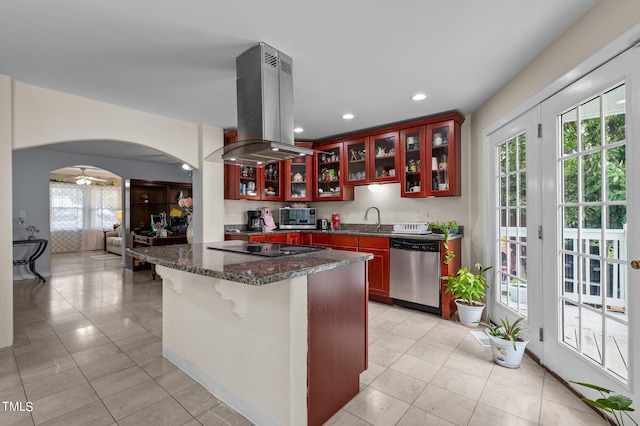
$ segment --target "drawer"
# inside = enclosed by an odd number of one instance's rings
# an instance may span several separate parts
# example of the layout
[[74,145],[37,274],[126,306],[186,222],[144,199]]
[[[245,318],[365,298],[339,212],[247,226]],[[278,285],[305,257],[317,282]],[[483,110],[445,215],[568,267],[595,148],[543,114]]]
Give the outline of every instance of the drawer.
[[145,244],[149,244],[149,238],[145,236],[139,235],[134,235],[134,242],[142,243]]
[[331,243],[331,235],[329,234],[312,234],[312,243],[313,245],[317,244],[330,245]]
[[359,236],[359,247],[364,248],[371,248],[384,249],[389,250],[389,239],[382,237],[377,237]]
[[345,246],[358,247],[358,237],[356,236],[338,235],[333,235],[331,241],[332,245],[337,246]]

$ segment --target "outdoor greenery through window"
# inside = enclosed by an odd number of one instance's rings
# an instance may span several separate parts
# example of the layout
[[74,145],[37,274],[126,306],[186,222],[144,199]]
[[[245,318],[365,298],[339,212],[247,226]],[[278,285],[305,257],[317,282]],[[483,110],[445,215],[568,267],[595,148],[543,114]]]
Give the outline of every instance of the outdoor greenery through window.
[[498,240],[496,245],[498,252],[496,258],[500,260],[500,267],[496,269],[496,283],[494,287],[499,289],[497,296],[501,303],[523,316],[527,317],[527,249],[526,196],[527,183],[526,156],[526,136],[524,132],[514,137],[501,143],[497,147],[498,174],[497,181],[499,197],[497,209]]
[[69,252],[85,250],[98,250],[103,248],[103,230],[113,230],[113,225],[117,223],[116,211],[121,209],[121,186],[78,185],[73,183],[51,181],[50,186],[50,212],[51,252]]
[[560,289],[562,329],[561,340],[568,346],[579,352],[585,357],[623,379],[628,379],[628,323],[626,261],[627,256],[626,205],[627,194],[626,177],[625,86],[619,85],[577,105],[561,115],[562,144],[560,148],[561,191],[560,214],[562,222],[562,234],[559,242],[562,280]]

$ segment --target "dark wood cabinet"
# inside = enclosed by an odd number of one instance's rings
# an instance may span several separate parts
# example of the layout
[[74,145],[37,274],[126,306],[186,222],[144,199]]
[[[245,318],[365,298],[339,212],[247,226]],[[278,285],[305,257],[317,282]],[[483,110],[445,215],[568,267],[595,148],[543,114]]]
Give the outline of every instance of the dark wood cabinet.
[[362,252],[370,253],[375,257],[367,262],[367,276],[369,292],[369,299],[383,303],[391,304],[389,291],[390,285],[389,260],[389,239],[381,237],[361,237],[359,239],[359,251]]
[[291,160],[284,161],[284,175],[285,201],[311,201],[313,194],[313,182],[314,178],[313,165],[313,156],[308,155],[299,157]]
[[315,174],[315,192],[313,198],[314,201],[336,201],[353,200],[353,186],[346,185],[344,178],[346,172],[344,146],[342,143],[326,144],[315,148],[323,152],[314,154]]
[[367,140],[365,137],[343,142],[346,159],[347,168],[346,183],[350,185],[362,185],[368,183],[369,177],[367,154]]
[[369,176],[368,183],[398,182],[399,178],[397,173],[399,168],[398,143],[399,133],[396,131],[369,136],[367,153],[369,162]]
[[415,198],[418,197],[425,197],[427,192],[427,185],[431,185],[430,165],[426,161],[426,153],[427,149],[425,145],[425,126],[418,126],[413,128],[403,129],[400,133],[399,155],[400,159],[400,171],[401,197]]
[[461,139],[460,128],[461,124],[460,120],[451,119],[444,121],[430,124],[426,126],[426,133],[427,159],[430,165],[431,175],[430,174],[431,185],[428,185],[426,196],[457,196],[461,195],[461,173],[459,155],[460,157]]

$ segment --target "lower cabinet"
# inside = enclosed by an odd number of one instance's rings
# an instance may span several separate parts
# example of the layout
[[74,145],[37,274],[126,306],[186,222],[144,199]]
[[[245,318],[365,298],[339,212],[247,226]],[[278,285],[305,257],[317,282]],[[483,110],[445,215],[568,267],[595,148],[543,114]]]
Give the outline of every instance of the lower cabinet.
[[369,299],[375,301],[388,304],[391,304],[389,289],[390,284],[389,261],[389,239],[380,237],[359,237],[359,251],[362,252],[370,253],[375,257],[367,262],[367,278],[369,286]]
[[358,252],[358,236],[338,235],[333,235],[331,241],[331,247],[337,250],[351,251]]
[[271,235],[267,235],[266,241],[270,242],[286,244],[288,242],[287,240],[288,234],[269,234]]
[[300,244],[303,245],[308,246],[312,245],[312,234],[310,233],[300,233]]

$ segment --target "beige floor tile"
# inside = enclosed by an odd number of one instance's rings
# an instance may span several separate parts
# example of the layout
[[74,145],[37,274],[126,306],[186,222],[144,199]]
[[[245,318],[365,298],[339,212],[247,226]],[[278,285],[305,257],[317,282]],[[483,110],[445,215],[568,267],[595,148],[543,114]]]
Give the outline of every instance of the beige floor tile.
[[149,375],[144,372],[139,366],[132,366],[116,372],[112,374],[101,377],[91,381],[91,384],[99,396],[103,398],[122,391],[151,379]]
[[47,396],[49,396],[75,386],[85,385],[89,383],[77,367],[75,368],[66,370],[57,374],[48,376],[44,378],[24,383],[25,392],[29,400],[33,401],[42,399]]
[[419,340],[419,342],[428,344],[433,346],[437,346],[445,350],[454,351],[461,342],[462,340],[461,338],[453,337],[439,333],[434,333],[432,328],[432,330]]
[[101,335],[97,337],[103,337],[105,340],[105,344],[87,349],[82,350],[76,353],[72,353],[72,357],[80,367],[94,362],[100,359],[110,357],[119,353],[121,353],[121,350],[104,336]]
[[443,365],[453,353],[453,350],[430,344],[421,340],[409,349],[406,353],[417,358],[439,365]]
[[192,416],[197,416],[209,409],[220,403],[220,401],[215,397],[205,388],[197,383],[173,395],[174,399],[180,403]]
[[368,342],[369,344],[373,343],[378,339],[383,336],[387,334],[387,331],[373,328],[369,328],[368,333]]
[[133,351],[133,350],[152,343],[158,342],[162,341],[152,334],[147,332],[119,340],[113,342],[124,352],[129,352]]
[[149,380],[129,388],[125,390],[102,399],[105,405],[113,417],[118,421],[152,405],[170,396],[153,380]]
[[475,401],[479,399],[482,392],[485,386],[486,381],[460,371],[446,367],[442,367],[431,381],[431,383],[439,387],[469,398]]
[[479,403],[476,408],[469,422],[469,426],[486,426],[490,425],[511,426],[534,426],[538,424],[537,422],[533,422],[505,412],[496,408]]
[[393,309],[389,309],[379,315],[379,318],[392,321],[398,323],[400,323],[406,320],[413,315],[415,311],[408,309],[395,306]]
[[480,403],[530,421],[534,423],[538,423],[540,415],[542,398],[538,396],[534,396],[529,393],[522,392],[511,389],[507,392],[508,397],[505,397],[505,387],[489,382],[488,382],[485,387],[480,399]]
[[479,378],[486,381],[489,377],[494,367],[495,363],[487,360],[455,352],[448,359],[445,363],[444,366]]
[[101,401],[96,401],[89,404],[41,424],[41,426],[62,426],[81,425],[102,426],[106,426],[114,424],[114,420],[104,405]]
[[250,426],[253,424],[250,422],[240,414],[224,403],[220,403],[211,408],[195,418],[204,426]]
[[356,416],[376,426],[395,425],[404,414],[410,405],[402,401],[370,387],[367,387],[343,407],[347,411]]
[[420,312],[416,311],[416,312],[403,321],[401,324],[420,328],[426,331],[428,331],[432,329],[439,323],[440,319],[437,315]]
[[400,359],[393,364],[390,368],[391,369],[420,380],[426,383],[430,382],[441,367],[441,366],[407,354],[404,354]]
[[602,426],[607,424],[605,420],[593,412],[587,412],[569,407],[547,400],[542,401],[540,420],[540,425],[545,426]]
[[416,326],[408,325],[404,323],[401,323],[390,331],[389,333],[405,337],[412,340],[417,341],[427,334],[427,330]]
[[525,392],[541,398],[544,376],[530,374],[519,369],[512,369],[496,365],[489,377],[489,381],[507,388]]
[[13,371],[0,372],[0,391],[11,389],[22,385],[22,379],[16,367]]
[[20,369],[20,374],[22,379],[25,383],[33,380],[37,380],[53,374],[57,374],[73,368],[77,368],[76,363],[70,355],[66,355],[60,358],[56,358],[26,367]]
[[118,421],[118,426],[176,426],[181,425],[185,422],[190,420],[192,416],[172,398],[168,397],[154,404]]
[[101,358],[85,365],[80,366],[80,368],[86,376],[88,380],[92,381],[98,378],[112,374],[135,365],[135,364],[126,354],[118,353],[108,357]]
[[141,365],[140,366],[143,370],[153,378],[155,378],[171,371],[177,368],[174,364],[165,358],[161,357],[152,360]]
[[37,400],[33,400],[33,409],[32,416],[36,425],[69,413],[77,409],[94,402],[99,399],[97,395],[88,383],[68,388],[62,391]]
[[367,426],[371,425],[371,424],[346,411],[342,409],[337,412],[329,419],[325,422],[323,426]]
[[388,332],[399,325],[399,323],[388,319],[383,318],[379,316],[369,319],[369,325],[370,329],[386,332]]
[[419,409],[414,406],[411,406],[397,424],[396,426],[454,426],[454,424],[448,421],[438,417],[432,414]]
[[145,364],[155,359],[162,357],[162,343],[158,341],[127,351],[128,356],[135,362],[139,365]]
[[402,356],[402,352],[379,345],[376,343],[369,345],[369,350],[368,354],[369,360],[386,368],[390,366],[395,362]]
[[376,340],[376,345],[378,345],[404,353],[418,341],[413,339],[397,335],[390,332]]
[[456,425],[466,425],[470,419],[477,403],[476,401],[431,384],[430,383],[412,405],[439,418],[444,419]]
[[412,377],[391,369],[388,369],[371,383],[371,387],[400,400],[411,404],[425,388],[427,383]]
[[176,369],[155,378],[156,382],[165,389],[168,393],[172,395],[184,390],[196,384],[196,381],[180,369]]
[[387,369],[383,366],[369,360],[368,365],[368,369],[361,373],[360,378],[360,382],[368,385],[374,380],[383,372]]
[[577,396],[551,375],[547,374],[544,378],[543,386],[542,399],[549,400],[569,407],[588,412],[592,412],[592,408]]

